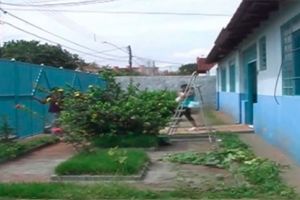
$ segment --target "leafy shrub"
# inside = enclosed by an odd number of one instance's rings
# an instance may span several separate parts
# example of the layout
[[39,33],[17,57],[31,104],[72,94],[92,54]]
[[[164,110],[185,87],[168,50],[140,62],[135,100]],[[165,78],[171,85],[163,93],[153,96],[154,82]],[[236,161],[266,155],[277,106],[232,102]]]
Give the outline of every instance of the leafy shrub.
[[85,93],[81,93],[77,91],[72,91],[67,93],[64,99],[64,110],[61,115],[60,119],[67,133],[67,139],[74,143],[82,143],[82,141],[87,142],[92,136],[96,136],[106,134],[126,135],[131,134],[147,134],[154,135],[158,134],[160,129],[164,127],[168,122],[176,105],[174,92],[162,91],[140,91],[137,87],[132,84],[130,84],[126,91],[121,89],[120,87],[110,75],[104,74],[104,78],[107,80],[106,88],[104,89],[94,86],[90,86],[89,90]]
[[159,140],[158,136],[152,135],[144,135],[146,134],[140,135],[135,134],[131,135],[105,135],[93,138],[93,142],[94,146],[102,148],[107,148],[119,146],[117,147],[126,147],[126,148],[130,147],[141,148],[154,147],[158,146]]
[[2,121],[2,123],[0,125],[0,141],[3,142],[7,142],[9,141],[9,137],[13,135],[13,131],[14,129],[9,125],[8,120],[6,116],[3,116]]

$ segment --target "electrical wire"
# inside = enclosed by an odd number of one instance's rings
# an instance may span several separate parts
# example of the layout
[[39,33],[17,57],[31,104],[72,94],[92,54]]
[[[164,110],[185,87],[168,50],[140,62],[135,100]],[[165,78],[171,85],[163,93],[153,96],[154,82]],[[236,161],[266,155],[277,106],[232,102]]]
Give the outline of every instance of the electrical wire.
[[127,60],[116,59],[103,57],[90,53],[86,52],[70,47],[66,45],[62,45],[62,44],[56,42],[44,37],[38,35],[29,31],[23,29],[8,22],[0,20],[0,24],[1,23],[5,24],[20,31],[28,34],[43,40],[54,44],[59,45],[63,47],[80,53],[94,57],[96,57],[105,60],[109,60],[127,62]]
[[8,8],[8,10],[21,11],[39,11],[46,12],[50,11],[55,12],[59,12],[68,13],[66,12],[73,13],[85,13],[104,14],[110,14],[129,15],[166,15],[185,16],[200,16],[219,17],[230,17],[233,16],[229,14],[215,13],[200,13],[176,12],[169,12],[161,11],[163,12],[149,11],[113,11],[93,10],[79,10],[59,9],[51,9],[53,10],[47,9],[39,9],[39,10],[27,8]]
[[[5,10],[1,8],[0,9],[3,13],[15,18],[27,24],[51,35],[68,42],[73,44],[77,46],[94,52],[97,53],[108,56],[118,57],[120,56],[110,55],[112,54],[99,53],[99,51],[93,49],[88,47],[75,42],[68,39],[57,34],[51,32],[30,22],[23,19],[13,14],[8,12]],[[121,58],[124,58],[124,56],[121,56]]]
[[[65,21],[66,16],[62,15],[63,16],[57,15],[57,13],[50,11],[53,9],[49,9],[49,12],[55,17],[53,18],[58,17],[60,18],[57,20],[56,21],[64,26],[65,26],[74,32],[74,27],[70,27],[71,24],[75,24],[75,25],[80,27],[80,31],[75,31],[77,33],[82,33],[82,29],[83,30],[86,28],[84,27],[83,27],[78,24],[72,20],[68,18],[67,17],[67,21],[68,22],[64,23],[61,22]],[[103,54],[106,52],[120,50],[118,49],[110,49],[108,50],[98,51],[95,53],[99,53],[107,56],[114,57],[124,58],[128,56],[121,56],[110,54]],[[27,2],[26,3],[26,4],[34,2],[31,0]],[[37,9],[39,9],[38,7]]]
[[107,3],[117,1],[119,0],[85,0],[87,1],[70,2],[56,3],[38,4],[21,4],[15,3],[1,2],[2,5],[18,7],[49,7],[66,6],[73,6],[88,5],[92,4]]

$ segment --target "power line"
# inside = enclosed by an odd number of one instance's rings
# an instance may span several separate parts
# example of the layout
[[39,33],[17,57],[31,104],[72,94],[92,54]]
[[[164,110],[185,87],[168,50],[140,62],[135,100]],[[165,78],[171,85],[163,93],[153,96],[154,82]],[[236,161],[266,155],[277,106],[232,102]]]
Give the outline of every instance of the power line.
[[[70,25],[73,24],[80,27],[80,31],[75,31],[77,33],[82,33],[82,30],[86,29],[80,25],[72,20],[72,19],[66,18],[63,14],[59,13],[61,15],[57,15],[57,13],[51,11],[53,10],[50,7],[49,12],[55,17],[53,18],[58,17],[59,19],[60,20],[55,20],[59,23],[64,26],[65,26],[71,30],[74,31],[74,28],[75,27]],[[120,50],[125,51],[119,48],[115,49],[112,49],[100,51],[96,52],[107,56],[123,58],[125,58],[125,56],[120,56],[109,54],[103,54],[106,52]],[[33,3],[33,1],[31,0],[25,4],[29,5],[29,3]],[[66,23],[62,23],[65,21],[65,17],[66,19]],[[66,1],[64,0],[58,0],[61,1]],[[123,48],[128,48],[126,47],[120,47]],[[88,32],[90,32],[89,29]],[[126,51],[125,53],[127,54]],[[49,1],[51,0],[47,0]],[[37,9],[39,9],[38,7]]]
[[105,60],[109,60],[127,62],[127,60],[116,59],[103,57],[90,53],[85,52],[68,46],[64,45],[61,44],[44,37],[38,35],[29,31],[25,30],[10,23],[5,21],[0,21],[0,23],[2,23],[12,27],[20,31],[28,34],[43,40],[48,42],[56,44],[68,49],[81,53],[87,55],[94,57],[96,57]]
[[[51,35],[56,37],[73,44],[80,47],[94,52],[97,53],[108,56],[119,57],[119,56],[112,55],[110,54],[100,53],[100,52],[88,47],[75,42],[68,39],[57,34],[51,32],[30,22],[23,19],[13,14],[8,12],[5,10],[1,8],[0,9],[3,13],[15,18],[38,29]],[[124,58],[123,55],[122,58]]]
[[8,10],[23,11],[31,11],[54,12],[59,12],[68,13],[66,12],[73,13],[85,13],[104,14],[109,14],[128,15],[167,15],[186,16],[201,16],[220,17],[229,17],[233,16],[231,14],[213,13],[204,13],[184,12],[169,12],[163,11],[159,12],[153,11],[113,11],[93,10],[79,10],[59,9],[38,9],[40,10],[33,9],[27,8],[29,9],[19,8],[8,8]]
[[68,2],[56,3],[38,4],[24,4],[12,3],[2,2],[3,5],[18,7],[49,7],[66,6],[74,6],[87,5],[91,4],[106,3],[117,1],[118,0],[86,0],[86,1]]

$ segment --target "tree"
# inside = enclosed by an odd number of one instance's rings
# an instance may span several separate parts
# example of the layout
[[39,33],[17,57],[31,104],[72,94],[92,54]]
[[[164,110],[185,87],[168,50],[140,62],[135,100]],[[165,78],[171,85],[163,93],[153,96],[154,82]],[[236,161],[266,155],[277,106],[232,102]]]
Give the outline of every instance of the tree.
[[193,73],[193,72],[197,70],[197,64],[195,63],[189,63],[191,64],[186,64],[181,66],[179,69],[179,74],[184,75],[189,75]]
[[86,64],[84,60],[80,59],[77,54],[73,54],[64,49],[59,45],[41,44],[37,41],[32,40],[32,41],[19,40],[15,41],[4,42],[4,46],[0,48],[0,57],[3,58],[10,59],[14,58],[18,61],[27,62],[37,64],[43,64],[55,67],[63,67],[69,69],[76,69],[76,68]]

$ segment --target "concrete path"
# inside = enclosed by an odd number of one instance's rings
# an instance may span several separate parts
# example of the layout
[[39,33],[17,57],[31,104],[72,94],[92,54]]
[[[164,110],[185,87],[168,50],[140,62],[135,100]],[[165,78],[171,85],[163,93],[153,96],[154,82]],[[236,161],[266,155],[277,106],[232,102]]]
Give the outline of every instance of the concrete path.
[[275,147],[265,142],[259,135],[255,134],[241,134],[240,137],[243,141],[251,147],[256,155],[265,158],[267,158],[274,161],[279,163],[282,165],[287,165],[290,167],[283,169],[281,176],[286,183],[292,187],[294,187],[296,191],[300,194],[300,165],[298,165],[290,158],[278,149]]
[[63,143],[57,143],[59,144],[52,145],[41,149],[31,153],[19,159],[14,160],[0,165],[0,182],[46,182],[50,180],[50,177],[53,173],[56,166],[61,162],[69,158],[74,153],[73,149],[70,145]]

